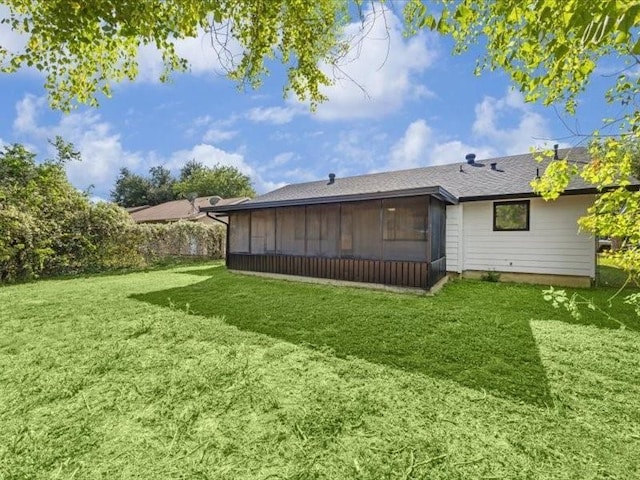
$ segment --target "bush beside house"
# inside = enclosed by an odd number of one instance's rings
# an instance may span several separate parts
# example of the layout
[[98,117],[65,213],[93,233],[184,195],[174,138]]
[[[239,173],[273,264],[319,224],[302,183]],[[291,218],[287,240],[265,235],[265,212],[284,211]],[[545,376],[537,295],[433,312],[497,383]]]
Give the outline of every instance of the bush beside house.
[[131,227],[139,252],[147,265],[169,257],[179,257],[183,256],[208,258],[213,259],[220,259],[224,257],[226,240],[226,229],[221,225],[215,225],[185,221],[170,223],[156,223],[138,224]]
[[141,258],[133,244],[120,241],[132,224],[127,213],[115,205],[103,203],[95,204],[89,201],[87,194],[76,190],[67,179],[64,166],[68,161],[79,160],[79,155],[72,146],[57,138],[54,144],[57,150],[57,158],[37,164],[34,155],[19,144],[6,146],[0,154],[0,281],[7,282],[60,274],[100,270],[140,264]]
[[48,276],[119,269],[144,267],[167,256],[192,255],[220,259],[224,253],[225,236],[223,227],[182,222],[166,225],[136,225],[127,212],[115,204],[103,202],[94,203],[89,200],[88,195],[75,189],[68,181],[64,168],[65,162],[81,159],[71,146],[58,137],[54,143],[57,150],[57,158],[37,164],[34,154],[17,144],[4,147],[0,153],[0,284]]

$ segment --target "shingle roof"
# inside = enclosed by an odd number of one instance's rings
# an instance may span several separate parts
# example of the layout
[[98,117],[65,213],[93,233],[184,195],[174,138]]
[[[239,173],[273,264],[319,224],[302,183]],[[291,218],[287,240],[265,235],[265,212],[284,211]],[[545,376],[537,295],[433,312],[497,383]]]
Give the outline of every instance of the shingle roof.
[[153,222],[163,222],[183,220],[195,220],[205,215],[199,211],[199,207],[210,206],[210,198],[220,198],[215,205],[220,206],[224,206],[235,205],[247,200],[247,197],[240,197],[224,199],[217,197],[199,197],[194,200],[195,210],[187,199],[171,201],[139,210],[130,212],[131,216],[136,223]]
[[129,213],[131,213],[148,208],[151,206],[149,205],[140,205],[142,206],[126,207],[125,210]]
[[[333,184],[326,180],[288,185],[258,197],[243,204],[241,208],[257,208],[290,203],[303,203],[307,200],[315,199],[327,202],[340,200],[348,196],[377,195],[387,192],[392,196],[397,193],[439,187],[459,201],[512,196],[533,196],[533,191],[530,183],[538,174],[542,175],[551,160],[538,162],[532,153],[518,155],[481,160],[477,160],[473,166],[465,162],[341,178],[337,177]],[[558,151],[560,158],[568,158],[571,163],[586,164],[589,160],[589,155],[584,147],[569,149],[562,149]],[[595,188],[578,177],[573,179],[566,190],[568,193]],[[203,210],[219,210],[217,206]],[[495,163],[495,170],[490,166]]]

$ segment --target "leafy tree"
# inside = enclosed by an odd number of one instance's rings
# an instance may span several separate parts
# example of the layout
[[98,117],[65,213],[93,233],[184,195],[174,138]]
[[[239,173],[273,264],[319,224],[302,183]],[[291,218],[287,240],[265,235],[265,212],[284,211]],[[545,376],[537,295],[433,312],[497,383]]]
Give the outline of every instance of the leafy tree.
[[[46,229],[40,227],[30,211],[44,207],[43,191],[49,196],[49,185],[54,184],[59,170],[52,164],[43,165],[40,169],[35,169],[35,155],[27,150],[21,145],[6,145],[0,155],[0,282],[20,278],[31,278],[43,269],[45,261],[53,252],[50,243],[50,238]],[[24,203],[29,203],[28,208]]]
[[191,177],[198,172],[204,171],[206,168],[204,164],[193,159],[185,164],[180,170],[179,181],[183,182],[187,180]]
[[151,187],[151,182],[140,175],[132,173],[127,167],[122,167],[116,181],[114,188],[111,192],[111,200],[123,207],[130,207],[148,205]]
[[212,55],[217,55],[231,79],[256,88],[267,71],[265,60],[276,56],[285,65],[288,75],[287,89],[315,104],[323,99],[319,88],[330,81],[319,67],[320,60],[335,58],[340,28],[347,19],[346,13],[348,4],[347,0],[318,0],[310,1],[288,0],[235,0],[231,1],[209,0],[187,2],[183,0],[99,0],[93,1],[1,0],[10,12],[3,20],[15,31],[23,34],[27,41],[25,48],[17,52],[7,52],[0,41],[0,63],[5,71],[14,71],[26,66],[34,67],[46,75],[45,85],[49,92],[52,106],[67,110],[76,102],[97,105],[97,93],[112,94],[112,82],[135,78],[138,73],[138,48],[143,45],[154,45],[161,51],[165,69],[160,79],[166,80],[170,72],[188,69],[187,62],[176,53],[174,40],[206,34],[210,36],[213,44]]
[[198,196],[209,196],[216,195],[224,198],[241,197],[245,196],[252,197],[256,194],[251,185],[250,178],[246,175],[242,174],[237,168],[230,166],[217,165],[213,168],[209,168],[197,162],[193,161],[186,164],[181,173],[181,180],[175,184],[174,189],[176,194],[185,198],[191,193],[195,193]]
[[635,142],[628,145],[628,149],[631,156],[631,166],[632,174],[635,178],[640,179],[640,142]]
[[180,171],[178,181],[174,178],[169,170],[161,166],[150,167],[148,177],[132,173],[128,168],[122,168],[116,182],[114,189],[111,193],[111,199],[120,206],[129,207],[144,205],[154,205],[179,198],[186,198],[193,193],[199,196],[217,195],[224,198],[244,196],[254,196],[255,192],[251,186],[250,178],[234,167],[218,165],[212,168],[207,167],[194,159],[186,163]]
[[[634,56],[640,53],[637,28],[640,18],[640,2],[608,0],[596,2],[553,0],[535,0],[528,2],[513,0],[471,0],[426,2],[422,0],[410,0],[405,9],[405,18],[410,29],[428,28],[452,36],[456,43],[456,53],[462,53],[481,39],[486,45],[486,55],[479,60],[477,71],[500,69],[507,73],[531,102],[539,100],[548,105],[562,101],[568,111],[574,112],[576,104],[576,97],[588,83],[600,59],[610,56],[626,58],[631,66],[637,64]],[[613,78],[620,84],[630,80],[631,75],[621,72],[625,79]],[[432,13],[427,4],[436,4]]]
[[[601,187],[601,192],[597,197],[593,205],[589,208],[588,215],[579,220],[579,224],[585,229],[601,237],[610,237],[618,239],[622,242],[621,247],[608,253],[613,263],[627,271],[630,280],[635,281],[640,287],[640,192],[626,188],[631,184],[630,177],[640,174],[640,159],[638,145],[635,141],[631,142],[633,135],[622,140],[611,138],[607,138],[600,142],[594,141],[591,147],[592,161],[579,172],[583,178]],[[607,188],[608,185],[618,185],[618,188]]]
[[[111,82],[136,78],[138,71],[137,52],[140,45],[155,45],[163,55],[165,69],[163,79],[171,72],[188,68],[187,62],[176,54],[174,40],[208,34],[216,48],[211,53],[230,61],[228,74],[233,79],[256,87],[268,71],[264,61],[275,56],[288,68],[288,89],[316,103],[324,99],[319,89],[331,81],[319,68],[320,60],[335,63],[349,46],[340,41],[341,29],[368,0],[355,0],[356,10],[348,0],[317,0],[311,3],[292,0],[250,0],[185,2],[181,0],[151,0],[132,2],[127,0],[54,2],[47,0],[0,0],[10,13],[2,21],[27,38],[25,49],[14,53],[0,47],[0,61],[5,71],[15,71],[25,66],[33,67],[47,74],[46,84],[54,107],[69,108],[73,102],[96,104],[96,92],[111,93]],[[456,52],[461,53],[481,39],[486,46],[486,55],[478,62],[478,69],[503,69],[531,100],[541,100],[546,104],[564,101],[567,109],[573,112],[577,95],[585,88],[600,58],[612,56],[628,59],[629,66],[636,65],[640,47],[637,27],[640,20],[640,5],[637,0],[588,2],[556,0],[535,0],[528,2],[513,0],[407,0],[404,4],[404,16],[408,31],[414,32],[425,27],[452,36],[456,42]],[[630,72],[622,72],[610,94],[620,99],[633,95],[638,84]],[[234,56],[232,42],[237,42],[240,54]]]
[[536,0],[529,2],[514,0],[441,0],[432,11],[423,0],[410,0],[405,9],[405,19],[410,31],[426,28],[454,37],[457,53],[464,52],[471,45],[481,41],[486,47],[486,53],[478,62],[476,71],[499,69],[507,73],[524,94],[527,101],[541,101],[544,105],[561,104],[567,113],[574,115],[578,96],[587,86],[599,63],[605,60],[617,62],[620,67],[618,74],[612,77],[606,100],[620,105],[620,118],[603,120],[603,126],[618,126],[619,135],[601,136],[599,132],[576,133],[581,141],[590,140],[591,162],[583,167],[573,163],[570,157],[552,163],[541,179],[532,183],[535,190],[547,199],[554,199],[564,190],[572,175],[579,175],[597,187],[601,193],[585,217],[580,220],[580,226],[598,236],[613,236],[626,239],[628,247],[614,254],[614,262],[636,279],[640,280],[640,192],[629,189],[629,177],[633,172],[638,173],[638,149],[629,147],[640,144],[640,112],[637,107],[637,97],[640,90],[640,77],[634,73],[640,64],[640,1],[605,0],[596,2],[555,0]]
[[76,190],[67,180],[64,168],[66,162],[80,159],[78,152],[69,144],[58,138],[53,143],[57,151],[56,158],[38,164],[34,154],[17,144],[4,147],[0,154],[0,282],[32,278],[37,276],[100,269],[109,267],[135,264],[140,260],[135,245],[127,241],[126,236],[133,223],[126,211],[114,205],[90,203],[86,195]]
[[150,173],[148,199],[150,205],[155,205],[176,199],[175,198],[173,188],[175,181],[170,171],[166,168],[162,166],[155,166],[150,168],[149,173]]

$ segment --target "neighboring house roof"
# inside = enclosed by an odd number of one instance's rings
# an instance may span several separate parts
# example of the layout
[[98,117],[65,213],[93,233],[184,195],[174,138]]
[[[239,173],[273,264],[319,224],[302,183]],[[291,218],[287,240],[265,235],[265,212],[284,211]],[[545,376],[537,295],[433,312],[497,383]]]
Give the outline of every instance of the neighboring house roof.
[[[475,160],[474,164],[463,162],[397,171],[378,173],[336,179],[333,183],[327,180],[288,185],[231,208],[225,208],[221,206],[205,207],[201,211],[225,212],[229,211],[278,206],[324,203],[338,201],[429,194],[433,194],[450,203],[484,199],[511,198],[535,195],[530,184],[537,174],[542,175],[549,163],[549,159],[538,162],[531,153],[518,155],[481,160]],[[585,164],[591,160],[586,149],[580,147],[571,149],[558,149],[559,158],[568,158],[572,163]],[[565,193],[596,192],[594,187],[578,177],[572,179]]]
[[148,208],[151,206],[149,205],[144,205],[140,206],[128,207],[125,208],[128,213],[131,213]]
[[206,216],[206,212],[200,212],[198,208],[212,205],[211,199],[217,199],[214,205],[223,206],[237,205],[250,199],[247,197],[240,197],[224,199],[216,196],[209,196],[207,197],[199,197],[195,199],[192,206],[190,201],[186,199],[171,201],[139,210],[130,213],[135,222],[139,223],[152,222],[169,222],[181,220],[194,221]]

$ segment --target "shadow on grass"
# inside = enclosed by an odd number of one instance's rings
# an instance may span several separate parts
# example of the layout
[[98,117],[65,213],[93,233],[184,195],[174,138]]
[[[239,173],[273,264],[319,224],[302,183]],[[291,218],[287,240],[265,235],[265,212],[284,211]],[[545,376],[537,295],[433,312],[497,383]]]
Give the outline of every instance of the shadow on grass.
[[[347,288],[302,284],[230,274],[225,268],[215,268],[193,271],[197,274],[207,273],[211,278],[189,286],[133,295],[134,299],[157,305],[185,308],[191,313],[212,317],[222,317],[225,322],[241,329],[312,347],[329,348],[340,357],[356,357],[381,364],[457,382],[465,386],[541,406],[550,400],[547,380],[528,321],[537,314],[528,305],[514,306],[511,300],[519,294],[518,287],[474,282],[454,282],[436,297],[423,297]],[[541,300],[534,305],[548,308]]]

